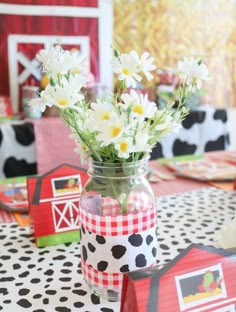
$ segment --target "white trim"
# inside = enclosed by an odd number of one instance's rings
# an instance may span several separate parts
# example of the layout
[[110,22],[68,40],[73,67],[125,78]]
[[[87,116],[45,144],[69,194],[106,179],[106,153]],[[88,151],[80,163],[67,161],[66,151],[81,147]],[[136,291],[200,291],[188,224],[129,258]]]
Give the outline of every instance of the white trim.
[[80,198],[81,193],[77,193],[73,195],[72,195],[57,197],[59,198],[51,197],[53,198],[40,199],[40,204],[43,203],[47,202],[51,202],[56,201],[57,203],[60,199],[61,201],[65,200],[69,200],[74,199],[74,198],[79,200]]
[[96,17],[100,17],[101,15],[101,11],[99,8],[83,7],[74,6],[70,6],[40,5],[10,4],[6,4],[0,3],[0,10],[1,14],[17,15],[40,16],[52,16],[75,17],[90,17],[88,18]]
[[101,9],[101,13],[106,15],[101,15],[104,17],[99,19],[99,50],[100,60],[99,64],[100,74],[100,80],[102,85],[107,87],[111,92],[113,89],[113,74],[110,62],[113,52],[111,48],[111,45],[113,41],[113,26],[114,22],[113,13],[113,8],[112,1],[104,0],[99,0],[98,2]]

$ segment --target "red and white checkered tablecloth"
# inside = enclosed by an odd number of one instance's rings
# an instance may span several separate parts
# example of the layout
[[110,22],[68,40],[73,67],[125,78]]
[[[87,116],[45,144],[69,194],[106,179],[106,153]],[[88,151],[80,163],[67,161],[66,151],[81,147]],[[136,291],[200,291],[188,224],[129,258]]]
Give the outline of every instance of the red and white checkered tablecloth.
[[7,211],[0,208],[0,223],[4,223],[15,222],[16,220],[13,214],[12,213]]

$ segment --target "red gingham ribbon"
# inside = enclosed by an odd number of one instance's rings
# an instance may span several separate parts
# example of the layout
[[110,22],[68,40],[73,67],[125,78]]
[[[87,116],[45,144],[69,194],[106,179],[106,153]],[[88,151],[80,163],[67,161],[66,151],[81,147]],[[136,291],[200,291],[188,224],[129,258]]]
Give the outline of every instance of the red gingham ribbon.
[[138,206],[138,211],[142,211],[135,213],[130,213],[126,215],[120,215],[120,208],[117,203],[111,207],[112,200],[107,201],[103,202],[103,207],[108,211],[115,210],[119,209],[119,214],[114,216],[102,215],[104,216],[95,215],[88,212],[83,209],[80,209],[80,218],[82,226],[87,230],[93,233],[104,236],[109,235],[107,236],[127,235],[136,233],[144,231],[151,228],[155,226],[157,221],[156,214],[156,210],[155,206],[151,200],[144,201],[136,198],[136,202]]
[[90,285],[93,285],[102,287],[106,289],[119,290],[120,286],[121,288],[123,278],[123,274],[121,273],[114,273],[100,272],[90,266],[85,262],[81,258],[81,268],[84,276],[87,281]]

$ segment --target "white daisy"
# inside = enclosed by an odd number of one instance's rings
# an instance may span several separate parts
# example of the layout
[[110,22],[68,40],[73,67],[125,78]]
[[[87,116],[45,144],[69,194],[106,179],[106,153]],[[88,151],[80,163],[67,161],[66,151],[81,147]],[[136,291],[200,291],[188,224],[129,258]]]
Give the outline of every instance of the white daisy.
[[139,69],[145,76],[148,81],[152,80],[153,79],[153,75],[149,72],[156,69],[156,66],[153,64],[152,64],[154,61],[154,57],[148,57],[151,55],[147,52],[144,52],[140,58],[139,57],[136,51],[131,51],[132,56],[135,58],[138,64]]
[[202,80],[210,80],[208,70],[205,64],[201,63],[198,59],[194,59],[194,57],[190,57],[189,59],[185,57],[184,57],[183,61],[179,61],[178,64],[178,68],[177,66],[176,72],[180,78],[181,79],[185,81],[186,81],[187,85],[193,85],[196,89],[200,89],[202,84]]
[[132,139],[123,137],[119,137],[121,138],[117,139],[114,145],[116,150],[118,151],[118,157],[127,159],[128,158],[129,158],[131,151],[132,153],[133,148]]
[[78,140],[78,138],[75,139],[76,147],[75,146],[74,151],[80,155],[81,164],[86,164],[88,160],[88,159],[90,156],[89,152],[89,148],[82,142]]
[[113,71],[118,74],[118,80],[122,81],[124,80],[127,88],[131,87],[135,88],[136,86],[136,81],[141,81],[141,76],[137,74],[139,71],[138,64],[134,57],[133,57],[131,53],[129,54],[122,54],[118,57],[113,57],[112,61]]
[[137,91],[131,90],[129,94],[127,93],[123,94],[121,97],[124,103],[124,104],[123,108],[130,111],[131,117],[136,118],[143,120],[146,118],[150,118],[154,117],[156,110],[157,112],[157,107],[155,102],[150,102],[146,93],[145,95],[135,92]]
[[144,152],[149,153],[151,152],[151,148],[148,142],[150,138],[150,136],[148,132],[148,129],[144,129],[140,127],[137,132],[136,134],[136,138],[133,145],[132,152]]
[[69,88],[65,88],[58,85],[54,87],[50,85],[48,85],[45,90],[45,93],[44,93],[46,101],[50,102],[49,103],[58,107],[61,109],[64,109],[70,107],[75,107],[73,106],[84,97],[81,93],[75,93],[73,89]]
[[110,121],[106,123],[104,127],[101,128],[99,133],[96,137],[96,139],[100,142],[102,146],[106,146],[112,143],[116,142],[117,139],[120,138],[123,133],[126,130],[124,126],[123,120],[117,117],[115,117],[110,120]]

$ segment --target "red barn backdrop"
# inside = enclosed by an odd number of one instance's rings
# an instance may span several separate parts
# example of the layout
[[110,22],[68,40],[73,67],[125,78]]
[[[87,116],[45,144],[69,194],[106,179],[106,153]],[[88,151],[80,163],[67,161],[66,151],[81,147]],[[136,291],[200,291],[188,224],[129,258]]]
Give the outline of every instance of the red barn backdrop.
[[[11,96],[13,87],[10,86],[9,69],[9,63],[13,60],[9,59],[9,44],[8,40],[10,35],[23,35],[64,36],[86,36],[89,40],[89,53],[90,61],[89,63],[90,71],[94,74],[96,82],[109,85],[111,78],[109,71],[103,69],[107,67],[103,60],[104,56],[106,60],[109,51],[112,37],[112,4],[106,1],[92,0],[22,0],[16,1],[3,0],[0,4],[0,34],[1,38],[0,47],[0,70],[1,74],[0,93],[2,95]],[[18,43],[17,44],[17,53],[19,52],[27,57],[22,62],[17,64],[17,76],[21,75],[27,64],[34,59],[35,55],[39,49],[43,48],[41,44]],[[24,85],[38,85],[39,83],[33,75],[29,75],[23,83],[22,79],[18,79],[19,90]],[[16,108],[14,113],[17,113]]]

